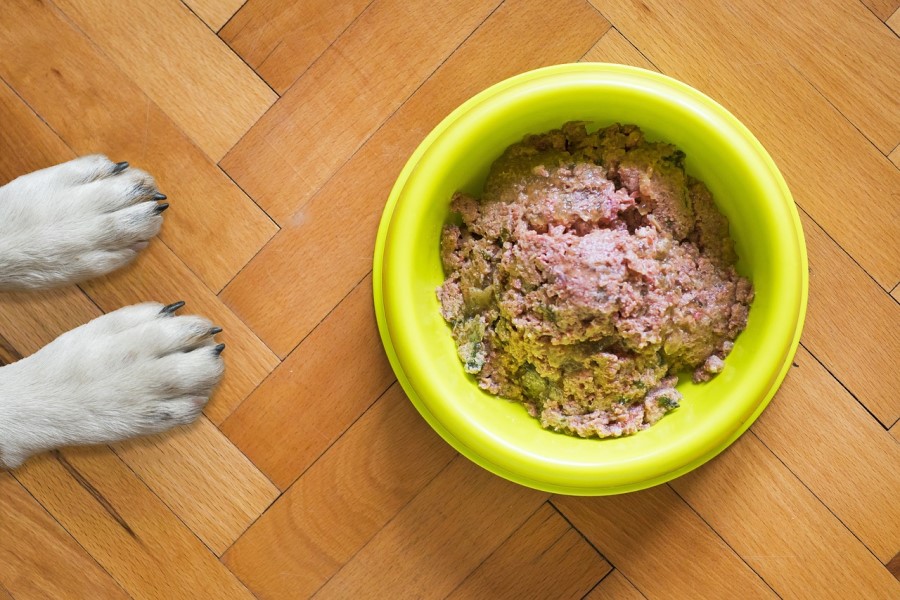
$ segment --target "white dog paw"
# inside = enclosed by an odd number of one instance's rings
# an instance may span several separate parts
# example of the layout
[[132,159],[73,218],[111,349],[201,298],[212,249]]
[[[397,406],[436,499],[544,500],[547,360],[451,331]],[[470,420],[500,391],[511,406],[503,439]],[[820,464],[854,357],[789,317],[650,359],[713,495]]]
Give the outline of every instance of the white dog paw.
[[128,163],[114,163],[102,155],[91,155],[22,176],[0,188],[0,289],[31,289],[67,285],[108,273],[129,263],[158,231],[162,223],[162,213],[169,205],[157,203],[167,198],[157,190],[153,177],[143,171],[129,167]]
[[138,435],[162,432],[175,426],[193,422],[200,414],[225,367],[221,356],[225,344],[217,344],[213,337],[222,330],[201,317],[173,315],[184,303],[163,306],[154,302],[124,308],[98,318],[61,336],[32,356],[0,369],[0,461],[11,468],[33,454],[61,446],[108,443]]

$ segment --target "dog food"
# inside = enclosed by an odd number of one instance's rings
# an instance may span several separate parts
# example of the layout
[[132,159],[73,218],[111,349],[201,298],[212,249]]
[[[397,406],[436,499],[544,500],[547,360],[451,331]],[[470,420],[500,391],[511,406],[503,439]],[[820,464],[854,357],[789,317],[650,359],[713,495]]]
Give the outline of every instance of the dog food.
[[546,428],[583,437],[619,436],[644,430],[679,405],[682,396],[675,388],[679,371],[692,370],[694,382],[706,381],[724,368],[723,360],[746,323],[753,292],[750,282],[735,272],[736,257],[726,218],[719,213],[706,186],[683,171],[684,154],[671,144],[647,141],[637,126],[617,124],[589,134],[584,123],[572,122],[548,133],[531,135],[508,148],[492,166],[480,199],[458,192],[451,201],[457,222],[444,226],[440,250],[446,279],[437,291],[443,317],[450,324],[463,366],[486,391],[520,403]]

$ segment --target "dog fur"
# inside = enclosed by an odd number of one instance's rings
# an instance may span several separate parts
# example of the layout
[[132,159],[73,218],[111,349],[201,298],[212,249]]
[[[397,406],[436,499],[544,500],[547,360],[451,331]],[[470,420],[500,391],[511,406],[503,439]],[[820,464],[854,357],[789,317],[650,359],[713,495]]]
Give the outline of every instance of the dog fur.
[[[145,303],[113,311],[62,335],[30,357],[0,368],[0,467],[15,468],[32,455],[61,446],[110,443],[143,434],[153,434],[196,420],[223,372],[222,347],[212,337],[221,330],[202,317],[174,315],[179,305]],[[95,154],[25,175],[0,188],[0,290],[33,290],[70,285],[114,271],[132,261],[159,231],[165,205],[150,174]]]

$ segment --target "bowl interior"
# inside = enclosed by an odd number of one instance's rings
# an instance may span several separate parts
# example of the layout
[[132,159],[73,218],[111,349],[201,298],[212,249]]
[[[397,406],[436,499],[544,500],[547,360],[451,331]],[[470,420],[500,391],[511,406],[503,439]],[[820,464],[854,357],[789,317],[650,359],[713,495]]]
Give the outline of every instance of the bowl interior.
[[[638,69],[607,65],[567,65],[520,76],[487,90],[454,113],[423,143],[394,190],[395,203],[384,237],[381,286],[387,335],[403,374],[401,379],[420,411],[442,435],[472,459],[499,474],[534,487],[573,493],[602,493],[606,490],[636,489],[708,458],[743,430],[772,394],[793,354],[805,299],[805,253],[797,214],[784,181],[763,148],[733,116],[699,92],[666,77]],[[615,122],[639,124],[649,139],[672,142],[687,154],[687,171],[707,183],[720,210],[728,217],[739,258],[738,270],[752,280],[756,293],[746,329],[739,337],[722,373],[707,384],[680,383],[685,399],[681,407],[644,432],[613,440],[581,439],[546,431],[521,406],[484,393],[461,368],[449,328],[441,317],[435,291],[444,279],[439,253],[439,235],[448,217],[450,195],[461,189],[479,195],[490,164],[510,145],[527,134],[546,131],[570,120],[585,120],[595,128]]]

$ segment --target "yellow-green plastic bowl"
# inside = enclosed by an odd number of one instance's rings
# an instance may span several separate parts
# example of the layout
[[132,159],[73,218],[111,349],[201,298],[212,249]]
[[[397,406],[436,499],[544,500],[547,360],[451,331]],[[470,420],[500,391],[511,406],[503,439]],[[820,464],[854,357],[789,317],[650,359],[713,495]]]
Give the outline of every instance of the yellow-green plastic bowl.
[[[397,179],[384,211],[375,249],[373,279],[377,319],[384,346],[400,383],[425,420],[451,445],[474,462],[502,477],[540,490],[573,495],[604,495],[638,490],[662,483],[692,470],[722,451],[750,426],[771,399],[790,366],[798,344],[806,307],[808,282],[806,251],[799,216],[783,177],[763,147],[738,120],[717,103],[687,85],[653,72],[621,65],[585,63],[549,67],[519,75],[495,85],[472,98],[443,120],[415,151]],[[580,439],[542,429],[521,405],[484,393],[462,368],[448,327],[441,317],[435,291],[444,279],[439,254],[439,232],[448,218],[450,197],[457,189],[479,194],[491,163],[508,147],[528,133],[544,132],[572,120],[588,121],[597,127],[617,122],[638,124],[650,139],[669,141],[687,153],[686,170],[706,183],[729,222],[740,260],[737,269],[752,280],[756,293],[745,332],[741,333],[722,373],[706,384],[681,383],[682,405],[646,431],[618,439]]]

